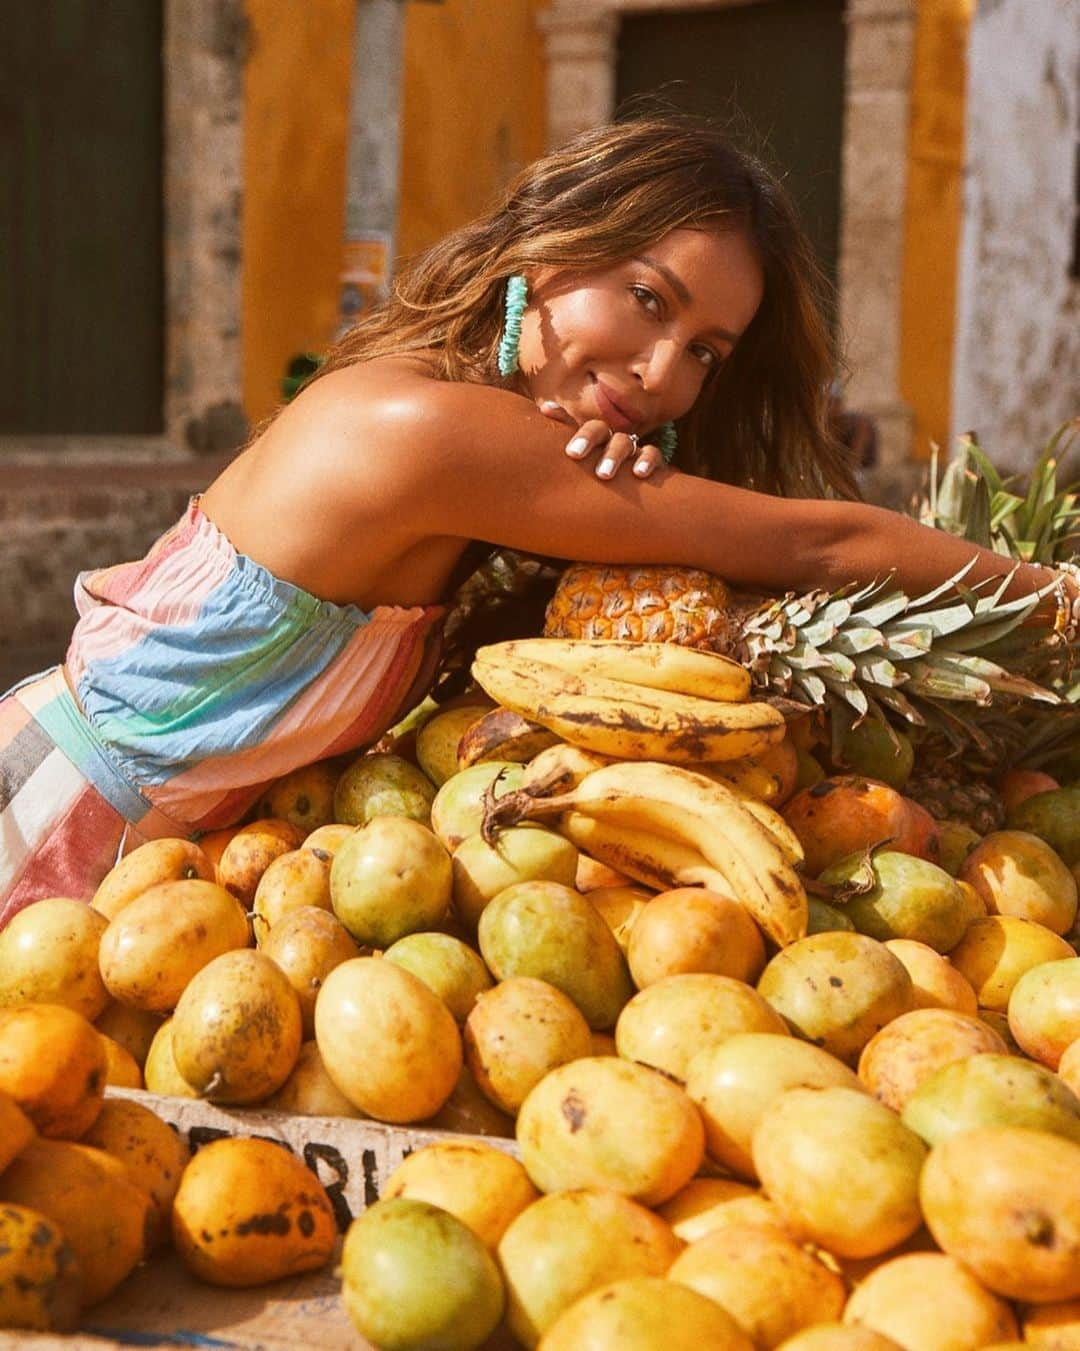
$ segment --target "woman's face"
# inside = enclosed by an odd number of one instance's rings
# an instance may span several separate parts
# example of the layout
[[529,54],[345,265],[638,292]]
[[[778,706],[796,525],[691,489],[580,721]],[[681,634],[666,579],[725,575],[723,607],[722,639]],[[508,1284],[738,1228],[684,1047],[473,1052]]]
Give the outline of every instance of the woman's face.
[[729,355],[757,312],[763,293],[763,274],[750,241],[742,231],[716,233],[702,229],[682,228],[671,231],[636,257],[589,273],[540,268],[528,276],[530,299],[522,321],[519,361],[526,393],[550,415],[562,411],[575,426],[597,417],[616,431],[641,434],[688,412],[710,376]]

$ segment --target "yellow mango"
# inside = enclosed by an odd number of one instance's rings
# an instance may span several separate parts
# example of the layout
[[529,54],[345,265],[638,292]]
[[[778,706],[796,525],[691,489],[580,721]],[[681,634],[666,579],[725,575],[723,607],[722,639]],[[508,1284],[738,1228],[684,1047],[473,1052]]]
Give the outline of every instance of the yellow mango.
[[620,1351],[714,1351],[753,1351],[753,1343],[731,1315],[713,1300],[674,1280],[658,1277],[636,1277],[601,1286],[566,1309],[543,1336],[542,1351],[580,1351],[584,1347],[618,1347]]
[[143,1076],[139,1065],[126,1049],[110,1037],[100,1034],[105,1051],[106,1057],[105,1085],[139,1089],[145,1088]]
[[51,1138],[76,1139],[91,1126],[103,1104],[106,1070],[106,1052],[100,1035],[83,1016],[61,1005],[30,1004],[0,1010],[0,1089],[11,1096],[41,1134]]
[[105,1009],[94,1021],[99,1032],[126,1049],[140,1067],[144,1065],[154,1038],[162,1022],[161,1016],[145,1010],[139,1009],[111,1000]]
[[274,818],[264,818],[250,823],[239,830],[227,843],[217,863],[217,877],[219,882],[241,902],[245,910],[251,909],[259,881],[271,863],[283,854],[300,848],[305,832],[287,821]]
[[108,924],[105,918],[82,901],[60,896],[37,901],[16,914],[0,933],[0,1006],[27,1003],[63,1004],[93,1021],[110,1001],[99,972],[98,957],[100,939]]
[[310,1040],[302,1043],[297,1061],[285,1082],[276,1092],[260,1102],[260,1110],[285,1112],[293,1115],[358,1118],[363,1118],[366,1114],[349,1101],[337,1087],[326,1071],[316,1041]]
[[881,1264],[857,1285],[844,1312],[845,1323],[869,1328],[893,1338],[900,1346],[917,1346],[922,1351],[954,1351],[958,1346],[981,1347],[1019,1337],[1016,1318],[1008,1302],[990,1292],[959,1262],[943,1253],[908,1253]]
[[616,1046],[621,1057],[655,1068],[685,1084],[692,1058],[705,1047],[718,1045],[732,1035],[747,1033],[788,1034],[787,1026],[780,1014],[751,985],[734,977],[701,972],[677,974],[663,977],[634,995],[620,1012],[615,1030]]
[[334,1213],[329,1197],[314,1173],[284,1147],[270,1141],[235,1137],[212,1142],[200,1149],[185,1169],[173,1205],[171,1226],[174,1245],[188,1269],[202,1280],[226,1287],[253,1286],[326,1266],[337,1240]]
[[149,1194],[154,1204],[154,1241],[164,1241],[168,1233],[172,1205],[183,1171],[191,1156],[187,1144],[179,1133],[147,1107],[128,1099],[110,1098],[105,1103],[95,1123],[82,1138],[82,1143],[100,1149],[124,1164],[133,1183]]
[[0,1173],[35,1136],[34,1125],[9,1093],[0,1090]]
[[663,1204],[695,1174],[704,1156],[704,1129],[700,1113],[683,1089],[654,1069],[611,1057],[585,1057],[551,1071],[532,1090],[519,1110],[517,1132],[522,1160],[533,1182],[544,1192],[579,1187],[606,1187],[649,1206]]
[[195,1098],[199,1096],[194,1087],[184,1079],[176,1065],[173,1049],[173,1019],[169,1018],[161,1024],[152,1042],[144,1067],[144,1080],[147,1091],[164,1096]]
[[83,1305],[91,1306],[110,1294],[146,1254],[153,1223],[153,1204],[148,1193],[133,1184],[124,1165],[99,1149],[67,1141],[39,1140],[28,1146],[0,1177],[0,1202],[9,1202],[39,1211],[60,1228],[74,1250],[82,1276]]
[[666,1222],[639,1203],[605,1188],[579,1188],[546,1195],[519,1213],[506,1230],[497,1249],[507,1288],[507,1326],[525,1347],[534,1348],[561,1313],[592,1290],[622,1278],[664,1275],[684,1245],[677,1239]]
[[410,1154],[388,1179],[382,1192],[383,1199],[402,1196],[428,1202],[450,1212],[470,1228],[489,1249],[494,1249],[511,1221],[539,1196],[521,1163],[497,1147],[466,1141],[441,1141],[423,1147]]
[[303,907],[316,907],[326,911],[332,910],[329,882],[331,857],[325,850],[315,851],[303,848],[282,853],[270,863],[260,878],[254,894],[252,923],[256,942],[260,947],[264,946],[271,930],[286,915],[295,909]]
[[550,1071],[560,1065],[593,1054],[592,1035],[584,1016],[569,997],[548,982],[524,976],[503,980],[478,998],[464,1025],[465,1059],[480,1089],[502,1112],[515,1114],[533,1087]]
[[669,1279],[685,1284],[724,1307],[752,1339],[755,1346],[775,1348],[789,1335],[812,1323],[840,1319],[847,1295],[842,1277],[778,1228],[743,1224],[717,1228],[696,1241],[677,1257],[668,1272]]
[[162,883],[132,900],[108,927],[101,940],[100,959],[102,978],[114,999],[157,1014],[171,1012],[185,987],[199,970],[220,953],[249,945],[250,933],[246,915],[237,900],[221,886],[203,879]]
[[328,1073],[344,1094],[361,1109],[380,1120],[399,1124],[424,1120],[440,1110],[452,1092],[464,1061],[458,1027],[444,1003],[418,978],[403,968],[379,958],[361,957],[340,964],[327,977],[317,1000],[315,1016],[316,1038]]
[[305,1038],[314,1036],[314,1011],[317,996],[327,975],[342,962],[362,955],[360,948],[341,922],[328,909],[315,906],[303,906],[284,914],[263,940],[259,949],[281,969],[297,995]]
[[246,948],[216,956],[193,977],[178,1001],[172,1023],[172,1049],[178,1073],[203,1097],[216,1102],[239,1104],[256,1102],[281,1088],[296,1063],[302,1039],[302,1022],[298,997],[283,971],[265,954]]
[[91,900],[92,907],[111,921],[133,900],[154,886],[167,882],[199,879],[215,882],[214,864],[199,845],[182,838],[163,838],[144,843],[122,858],[104,878]]

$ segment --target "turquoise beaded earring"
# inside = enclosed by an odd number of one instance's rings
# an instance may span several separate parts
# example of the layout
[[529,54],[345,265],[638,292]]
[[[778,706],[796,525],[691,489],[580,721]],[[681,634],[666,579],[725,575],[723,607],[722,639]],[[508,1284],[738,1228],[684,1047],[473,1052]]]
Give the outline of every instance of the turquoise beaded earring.
[[505,320],[498,347],[498,368],[500,375],[505,377],[514,373],[518,368],[518,356],[522,318],[527,302],[527,284],[524,275],[516,274],[507,279],[505,297]]
[[674,457],[678,444],[676,427],[674,423],[669,421],[660,428],[657,439],[657,444],[665,463],[670,464]]

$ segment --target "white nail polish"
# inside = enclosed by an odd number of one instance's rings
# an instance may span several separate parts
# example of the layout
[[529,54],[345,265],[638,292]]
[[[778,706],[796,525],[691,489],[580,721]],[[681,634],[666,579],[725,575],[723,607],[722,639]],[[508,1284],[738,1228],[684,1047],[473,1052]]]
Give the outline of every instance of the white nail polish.
[[639,476],[646,476],[650,471],[651,465],[647,462],[641,462],[634,465],[634,473]]
[[597,469],[597,475],[601,477],[611,477],[615,470],[615,464],[613,460],[609,459],[602,460]]
[[588,447],[588,441],[583,437],[575,437],[566,446],[566,453],[573,456],[579,456],[585,453]]

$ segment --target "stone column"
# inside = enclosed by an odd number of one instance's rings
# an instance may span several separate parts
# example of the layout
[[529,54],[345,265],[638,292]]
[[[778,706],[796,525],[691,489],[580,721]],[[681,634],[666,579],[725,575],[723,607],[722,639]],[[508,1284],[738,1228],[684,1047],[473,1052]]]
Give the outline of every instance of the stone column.
[[910,84],[913,55],[915,16],[914,0],[849,0],[847,74],[843,160],[843,201],[839,271],[840,319],[852,375],[848,388],[848,404],[875,417],[879,431],[879,459],[884,468],[908,460],[912,437],[912,415],[899,395],[900,308]]
[[248,30],[241,0],[166,0],[163,60],[165,76],[165,268],[166,278],[165,425],[167,438],[197,452],[214,453],[236,448],[247,434],[242,404],[242,352],[240,335],[243,174],[243,65]]
[[548,69],[548,146],[557,147],[581,131],[609,120],[614,112],[616,55],[617,15],[603,0],[556,0],[551,8],[540,13],[537,22],[545,34]]
[[385,297],[392,271],[397,224],[404,16],[402,0],[357,0],[354,42],[346,192],[345,253],[342,280],[341,318],[345,327],[365,309]]

